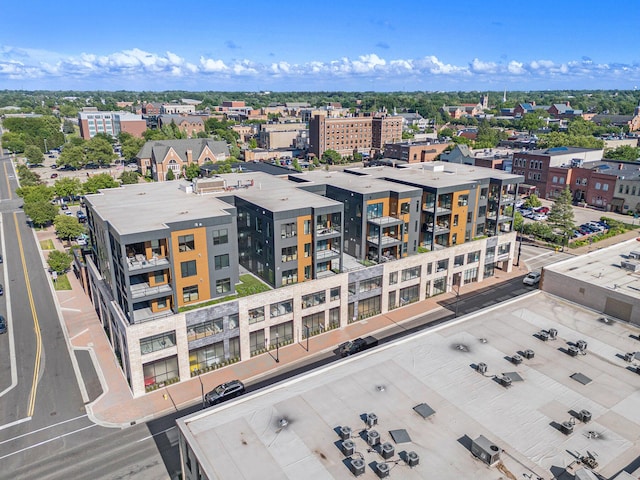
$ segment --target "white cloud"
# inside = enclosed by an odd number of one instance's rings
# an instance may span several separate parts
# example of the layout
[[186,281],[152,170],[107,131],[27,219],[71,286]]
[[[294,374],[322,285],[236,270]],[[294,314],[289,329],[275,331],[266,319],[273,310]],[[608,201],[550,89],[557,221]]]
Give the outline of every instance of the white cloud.
[[141,84],[155,82],[160,78],[182,79],[193,84],[203,77],[215,77],[233,83],[237,79],[237,87],[242,88],[254,79],[266,83],[284,82],[295,86],[304,84],[299,81],[330,87],[350,82],[355,86],[364,81],[374,81],[386,86],[397,85],[436,83],[445,87],[459,82],[472,88],[475,82],[525,82],[542,87],[549,84],[548,79],[562,80],[567,83],[596,78],[604,82],[608,79],[627,83],[640,81],[640,64],[597,63],[587,57],[560,62],[544,59],[512,60],[506,63],[476,57],[464,65],[449,64],[433,54],[418,58],[385,58],[375,53],[368,53],[355,57],[344,56],[324,61],[314,60],[298,63],[280,60],[261,63],[246,59],[227,61],[202,55],[196,63],[170,50],[161,54],[134,48],[103,55],[88,53],[67,55],[39,50],[0,46],[0,86],[6,88],[19,84],[16,80],[42,79],[43,85],[47,80],[63,89],[61,78],[85,79],[87,84],[98,86],[105,78],[127,82],[134,77]]

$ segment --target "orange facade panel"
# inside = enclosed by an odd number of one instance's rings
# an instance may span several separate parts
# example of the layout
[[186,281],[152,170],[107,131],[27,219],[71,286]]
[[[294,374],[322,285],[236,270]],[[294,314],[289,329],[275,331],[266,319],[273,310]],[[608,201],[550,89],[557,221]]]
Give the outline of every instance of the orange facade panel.
[[[207,248],[206,229],[198,228],[171,232],[172,246],[171,258],[176,276],[175,281],[178,307],[211,299],[211,291],[209,279],[209,270]],[[184,264],[186,276],[182,277]],[[193,267],[195,263],[195,274]]]

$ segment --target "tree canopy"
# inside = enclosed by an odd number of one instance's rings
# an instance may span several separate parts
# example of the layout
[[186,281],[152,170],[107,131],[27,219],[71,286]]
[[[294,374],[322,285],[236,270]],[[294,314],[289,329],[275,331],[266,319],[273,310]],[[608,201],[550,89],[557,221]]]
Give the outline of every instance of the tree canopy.
[[605,150],[604,154],[604,158],[617,160],[636,161],[640,160],[640,148],[627,145],[622,145],[616,148]]
[[54,219],[54,224],[58,237],[68,241],[76,238],[84,232],[84,227],[75,216],[61,215],[57,215]]
[[94,175],[88,178],[83,184],[83,189],[85,194],[93,194],[97,193],[100,189],[111,188],[115,188],[121,185],[117,181],[112,178],[110,174],[106,173],[99,173],[101,174]]
[[570,189],[568,185],[555,200],[548,215],[548,223],[560,229],[564,235],[570,237],[574,227],[574,214],[572,206],[572,197]]
[[50,268],[57,273],[61,274],[67,271],[70,267],[74,258],[69,254],[65,252],[57,250],[53,250],[48,254],[47,262]]
[[34,225],[39,226],[43,226],[53,221],[58,212],[58,207],[54,205],[49,201],[35,201],[33,202],[25,202],[23,209],[26,215],[31,218]]

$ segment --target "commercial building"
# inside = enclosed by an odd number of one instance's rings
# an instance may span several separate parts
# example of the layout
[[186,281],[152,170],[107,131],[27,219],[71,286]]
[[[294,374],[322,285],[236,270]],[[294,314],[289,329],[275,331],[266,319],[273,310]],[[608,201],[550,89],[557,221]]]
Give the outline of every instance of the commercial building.
[[[560,296],[569,287],[575,299],[571,301],[539,290],[452,322],[426,330],[219,405],[177,420],[183,477],[187,480],[202,478],[339,478],[466,479],[489,480],[498,478],[569,479],[631,479],[640,476],[638,461],[640,421],[636,402],[640,385],[637,326],[613,319],[603,320],[600,308],[583,307],[573,302],[601,295],[585,279],[598,271],[581,258],[567,261],[550,280],[546,271],[542,281]],[[621,286],[634,300],[638,304],[637,291]],[[582,266],[575,274],[569,272],[580,262]]]
[[258,144],[262,148],[268,149],[289,148],[299,143],[296,140],[300,137],[302,132],[308,131],[305,123],[274,123],[272,124],[262,124],[259,131]]
[[125,132],[137,137],[141,138],[144,132],[147,128],[146,122],[140,115],[124,112],[115,112],[99,111],[94,107],[85,107],[82,111],[78,113],[78,121],[80,129],[80,135],[83,139],[88,140],[92,138],[97,134],[102,133],[116,138],[121,132]]
[[170,103],[172,104],[162,104],[160,108],[160,114],[194,114],[196,110],[194,105],[190,104],[176,104]]
[[[179,181],[125,186],[85,197],[93,253],[86,258],[89,293],[135,396],[164,384],[185,379],[231,362],[241,361],[266,352],[270,348],[324,332],[450,290],[451,286],[482,281],[498,268],[511,271],[517,235],[509,228],[514,217],[497,220],[488,213],[471,214],[473,228],[465,221],[472,207],[479,210],[488,202],[500,211],[512,202],[510,192],[520,177],[495,177],[497,172],[456,174],[375,169],[376,175],[355,171],[321,181],[288,181],[259,173],[221,175],[191,183]],[[275,290],[244,297],[233,296],[236,286],[241,285],[240,264]],[[429,246],[417,255],[417,216],[425,215],[431,223]],[[354,244],[374,261],[367,267],[349,254]],[[432,230],[446,219],[456,223],[445,233]],[[456,192],[454,178],[459,180]]]
[[396,159],[405,161],[409,163],[419,163],[423,162],[434,161],[439,155],[445,151],[450,144],[449,143],[423,142],[408,142],[387,143],[384,147],[384,157]]
[[378,114],[370,116],[359,116],[336,118],[329,118],[324,115],[316,115],[309,121],[309,151],[320,158],[326,150],[334,150],[344,156],[351,155],[355,152],[369,154],[372,149],[381,151],[387,143],[396,142],[402,138],[402,117]]
[[162,114],[157,117],[158,127],[159,128],[166,126],[170,126],[173,122],[179,130],[185,134],[187,138],[195,138],[199,132],[205,132],[205,125],[202,117],[194,115],[184,115]]

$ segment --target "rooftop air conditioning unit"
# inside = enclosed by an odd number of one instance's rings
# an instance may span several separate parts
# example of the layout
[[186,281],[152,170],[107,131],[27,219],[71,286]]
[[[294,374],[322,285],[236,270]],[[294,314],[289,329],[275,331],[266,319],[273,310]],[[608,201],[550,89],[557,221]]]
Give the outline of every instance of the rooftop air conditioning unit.
[[395,448],[390,442],[386,442],[381,445],[380,453],[383,459],[387,460],[393,457],[395,452]]
[[413,451],[411,451],[406,454],[406,462],[408,466],[412,468],[418,465],[419,463],[419,457],[417,453]]
[[573,423],[569,421],[566,421],[561,423],[560,428],[561,432],[565,434],[565,435],[569,435],[573,433],[573,429],[574,427]]
[[511,362],[515,365],[517,365],[521,364],[523,360],[521,356],[517,354],[515,354],[510,357]]
[[621,268],[624,270],[629,271],[635,273],[639,271],[640,269],[640,263],[632,261],[628,261],[623,260],[622,262],[621,260]]
[[384,478],[388,477],[390,473],[390,469],[389,465],[383,462],[381,463],[376,463],[376,464],[374,469],[379,479],[380,478]]
[[351,441],[350,439],[342,442],[340,447],[343,454],[347,457],[348,457],[352,456],[355,452],[355,444],[352,439]]
[[584,340],[578,340],[577,344],[576,345],[581,352],[585,352],[587,349],[587,342]]
[[494,444],[482,435],[471,442],[471,450],[472,454],[487,464],[492,465],[500,459],[500,449]]
[[578,414],[579,419],[584,423],[588,423],[591,419],[592,415],[590,414],[592,413],[587,410],[582,409]]
[[348,464],[349,469],[354,476],[359,476],[365,473],[365,463],[363,459],[359,458],[354,458],[356,459],[351,459],[351,460]]
[[508,376],[504,375],[502,376],[501,376],[499,380],[501,385],[505,387],[510,387],[512,383],[512,379]]
[[350,438],[351,436],[352,431],[350,427],[348,426],[341,426],[339,432],[340,437],[342,440],[346,440]]
[[640,251],[631,251],[628,256],[633,259],[638,260],[640,260]]
[[574,345],[572,345],[568,347],[568,354],[573,357],[575,357],[579,355],[580,351],[578,347]]
[[378,418],[376,414],[374,413],[368,413],[366,416],[366,421],[367,427],[371,428],[373,426],[378,424]]
[[482,362],[479,362],[477,366],[477,371],[482,374],[485,374],[487,371],[487,364]]
[[523,352],[523,356],[527,359],[533,359],[535,355],[534,351],[530,349],[528,349]]
[[555,340],[557,337],[558,333],[557,329],[553,328],[549,328],[548,332],[550,339]]
[[550,340],[549,339],[549,333],[546,331],[541,331],[539,334],[539,338],[544,341]]
[[380,437],[379,433],[375,430],[369,430],[367,436],[367,441],[369,445],[369,446],[374,447],[380,443]]

